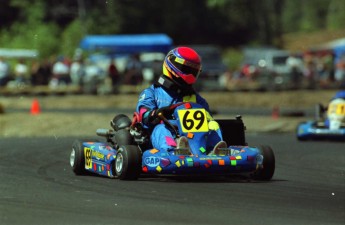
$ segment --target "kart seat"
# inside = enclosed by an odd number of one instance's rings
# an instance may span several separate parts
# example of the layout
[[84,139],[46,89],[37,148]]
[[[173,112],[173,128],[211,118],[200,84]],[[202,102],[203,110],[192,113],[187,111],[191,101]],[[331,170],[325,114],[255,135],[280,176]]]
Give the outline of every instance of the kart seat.
[[222,131],[223,136],[223,140],[228,144],[226,145],[242,145],[242,146],[247,144],[245,138],[245,129],[246,129],[243,122],[241,118],[241,116],[237,116],[236,119],[216,119]]

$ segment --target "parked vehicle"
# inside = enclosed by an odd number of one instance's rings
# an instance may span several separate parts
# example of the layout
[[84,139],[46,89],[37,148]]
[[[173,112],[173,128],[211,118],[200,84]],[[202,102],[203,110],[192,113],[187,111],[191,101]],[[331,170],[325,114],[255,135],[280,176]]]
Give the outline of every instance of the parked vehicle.
[[227,68],[224,62],[223,62],[221,49],[217,46],[213,45],[191,45],[190,47],[194,49],[201,56],[202,62],[202,70],[198,82],[195,87],[197,90],[205,91],[203,90],[210,91],[219,91],[220,87],[220,80],[222,75],[226,72]]
[[290,88],[291,84],[290,68],[286,62],[290,55],[290,52],[282,50],[271,48],[248,48],[244,50],[244,59],[242,63],[241,70],[242,76],[246,77],[250,77],[252,82],[256,83],[255,88],[263,90],[281,90]]

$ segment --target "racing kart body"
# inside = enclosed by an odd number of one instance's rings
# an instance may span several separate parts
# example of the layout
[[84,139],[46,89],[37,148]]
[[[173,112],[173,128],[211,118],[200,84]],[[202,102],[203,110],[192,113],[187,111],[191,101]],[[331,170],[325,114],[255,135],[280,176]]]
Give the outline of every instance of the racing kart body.
[[140,175],[144,174],[161,175],[194,175],[198,174],[203,175],[223,175],[235,173],[241,173],[250,174],[251,177],[258,180],[270,180],[274,174],[275,166],[275,158],[272,149],[268,146],[252,147],[248,146],[245,140],[245,127],[239,115],[235,119],[217,120],[223,133],[223,139],[230,145],[226,148],[222,148],[215,154],[206,149],[206,142],[209,131],[208,124],[206,117],[206,111],[198,104],[189,102],[185,103],[176,104],[173,115],[171,120],[166,119],[165,115],[160,115],[162,120],[176,135],[176,137],[184,136],[188,138],[189,147],[182,149],[177,148],[173,151],[165,151],[153,148],[149,140],[148,134],[145,134],[142,123],[132,121],[126,116],[122,114],[115,117],[111,122],[113,129],[99,129],[95,132],[100,136],[106,137],[106,141],[100,141],[76,140],[73,144],[70,159],[70,164],[75,174],[83,174],[87,172],[95,173],[104,176],[126,180],[133,180],[138,179]]
[[312,120],[300,123],[297,127],[296,132],[297,139],[301,141],[310,140],[320,140],[325,139],[330,140],[345,141],[345,100],[340,98],[336,98],[331,101],[327,107],[325,107],[321,104],[317,104],[315,108],[315,120]]

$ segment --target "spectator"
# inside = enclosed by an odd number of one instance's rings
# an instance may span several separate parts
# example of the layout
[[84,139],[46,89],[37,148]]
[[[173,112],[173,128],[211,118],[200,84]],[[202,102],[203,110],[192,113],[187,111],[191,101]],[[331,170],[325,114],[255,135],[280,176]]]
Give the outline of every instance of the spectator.
[[32,62],[30,73],[31,73],[30,76],[30,81],[33,86],[39,85],[38,84],[38,79],[37,74],[40,64],[41,63],[37,60],[35,60],[34,62],[33,60],[33,64]]
[[8,63],[3,59],[5,58],[0,57],[0,87],[6,86],[9,80],[10,74],[9,76],[9,71],[10,69]]
[[227,90],[230,83],[231,83],[233,76],[233,74],[229,67],[223,74],[221,74],[218,81],[220,85],[220,90]]
[[324,64],[324,76],[328,77],[327,78],[327,81],[330,85],[334,80],[334,57],[333,53],[332,53],[325,55],[322,59],[322,60]]
[[85,75],[83,80],[83,84],[84,92],[90,94],[97,94],[98,92],[99,85],[104,81],[104,72],[96,63],[91,61],[92,60],[87,59],[85,65]]
[[316,65],[314,59],[315,58],[311,55],[307,55],[305,58],[305,70],[304,74],[307,84],[307,88],[309,89],[313,89],[315,88],[316,80],[317,80]]
[[71,79],[69,73],[69,67],[64,57],[62,56],[60,56],[54,64],[52,70],[53,76],[50,84],[53,86],[62,85],[66,85],[71,83]]
[[335,77],[335,81],[340,88],[345,88],[345,54],[337,61],[336,66]]
[[28,68],[24,60],[25,59],[19,59],[18,62],[15,67],[14,71],[15,77],[15,81],[17,85],[26,84],[28,81]]
[[83,60],[81,56],[77,56],[72,63],[70,69],[70,76],[72,84],[78,86],[82,87],[82,81],[85,74],[85,70]]
[[296,55],[292,54],[287,58],[286,63],[287,67],[288,66],[290,74],[291,82],[292,80],[292,85],[294,89],[298,89],[300,86],[301,79],[303,76],[303,61]]
[[108,76],[111,80],[112,86],[112,93],[118,93],[118,88],[120,81],[120,75],[115,63],[115,59],[112,59],[108,68]]
[[36,63],[32,68],[32,84],[35,85],[48,85],[51,78],[52,73],[51,64],[49,60],[47,59],[44,60]]
[[143,66],[140,60],[139,54],[135,54],[133,55],[132,55],[127,64],[125,70],[125,82],[123,83],[128,84],[135,85],[142,84],[143,79],[143,75],[142,72]]

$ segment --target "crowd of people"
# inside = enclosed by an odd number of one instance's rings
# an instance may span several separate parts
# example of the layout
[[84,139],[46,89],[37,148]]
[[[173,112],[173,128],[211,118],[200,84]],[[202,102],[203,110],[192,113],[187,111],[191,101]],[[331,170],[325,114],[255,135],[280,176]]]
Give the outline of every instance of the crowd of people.
[[[7,86],[16,87],[26,85],[34,87],[37,86],[46,86],[52,88],[60,86],[72,85],[79,88],[84,93],[97,93],[99,86],[108,81],[110,89],[108,93],[117,93],[121,84],[134,85],[146,84],[153,81],[155,75],[148,75],[146,70],[141,62],[138,53],[128,58],[126,65],[122,70],[119,70],[115,58],[112,58],[106,66],[101,66],[93,60],[85,59],[80,55],[76,55],[71,59],[67,57],[60,56],[50,59],[7,59],[0,56],[0,88]],[[292,55],[285,61],[289,68],[289,72],[290,86],[295,89],[302,88],[326,88],[330,87],[341,88],[345,87],[345,54],[335,62],[331,55],[326,55],[319,56],[311,55],[306,55],[302,58],[294,55]],[[223,82],[237,83],[240,77],[248,84],[258,76],[257,70],[250,70],[251,66],[244,67],[238,72],[239,75],[235,76],[235,73],[225,73],[227,77],[223,79]]]
[[[277,83],[276,86],[282,86],[286,89],[308,89],[343,88],[345,87],[345,55],[335,60],[332,53],[316,55],[318,54],[292,54],[286,57],[285,61],[280,62],[276,69],[272,68],[262,67],[260,65],[244,64],[236,72],[227,71],[224,82],[228,82],[230,88],[236,89],[236,86],[246,87],[255,84],[260,87],[266,85],[272,84],[276,79]],[[284,71],[280,73],[274,70],[275,69]]]
[[116,60],[112,58],[106,66],[89,59],[84,59],[80,54],[71,59],[63,56],[59,56],[54,59],[44,59],[40,60],[36,59],[7,59],[3,57],[0,57],[0,88],[8,86],[12,87],[29,86],[47,86],[53,88],[60,86],[72,85],[81,88],[82,91],[86,93],[96,93],[98,86],[109,80],[111,88],[110,92],[116,93],[116,91],[120,84],[139,85],[143,80],[142,69],[143,69],[137,55],[135,55],[129,59],[123,71],[119,71],[116,64]]
[[319,87],[322,88],[326,88],[331,86],[337,87],[341,86],[342,88],[345,84],[345,55],[341,57],[335,62],[332,54],[317,55],[307,54],[302,58],[300,58],[293,55],[287,59],[287,64],[290,69],[290,74],[293,84],[297,87],[299,87],[303,81],[306,83],[306,87],[312,89]]

